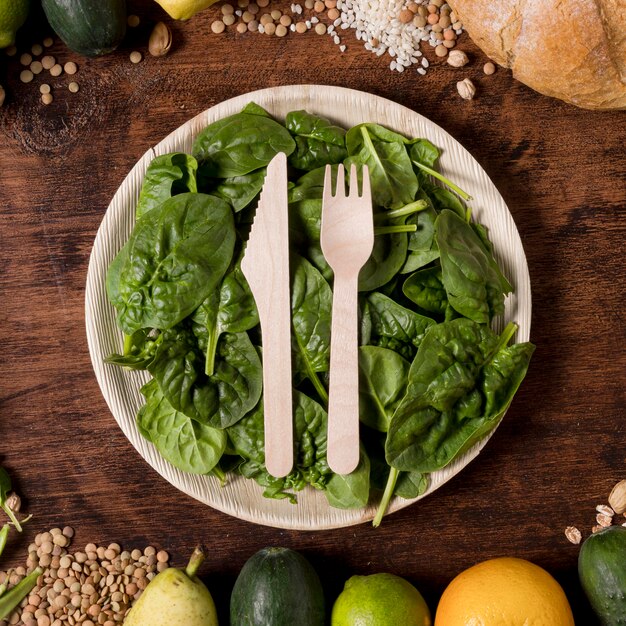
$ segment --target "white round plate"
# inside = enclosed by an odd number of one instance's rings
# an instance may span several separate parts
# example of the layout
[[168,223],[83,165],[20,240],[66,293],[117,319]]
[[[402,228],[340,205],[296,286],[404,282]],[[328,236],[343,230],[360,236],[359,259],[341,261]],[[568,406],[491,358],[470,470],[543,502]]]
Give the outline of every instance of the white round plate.
[[[260,487],[254,481],[232,476],[224,488],[212,477],[188,474],[177,469],[164,460],[153,446],[139,435],[135,420],[136,413],[144,401],[138,390],[147,379],[146,372],[130,372],[104,362],[105,356],[121,350],[122,335],[115,323],[115,311],[106,298],[105,279],[108,266],[128,238],[134,225],[135,207],[147,166],[155,156],[175,151],[191,152],[194,137],[210,123],[240,111],[251,100],[264,107],[279,120],[290,111],[301,109],[323,116],[346,128],[365,122],[376,122],[409,137],[426,137],[442,150],[439,170],[472,196],[471,206],[475,219],[488,227],[498,261],[516,290],[507,298],[504,322],[515,321],[519,326],[516,341],[529,340],[531,317],[531,291],[527,264],[521,241],[513,219],[499,192],[475,159],[445,131],[424,117],[387,99],[345,88],[311,85],[270,88],[243,95],[221,103],[193,118],[145,153],[130,172],[116,193],[105,215],[96,237],[89,264],[86,291],[86,324],[90,355],[101,391],[121,429],[144,459],[163,477],[183,492],[227,514],[255,523],[286,529],[317,530],[355,525],[372,519],[376,511],[376,504],[360,510],[343,510],[330,508],[323,493],[308,487],[298,494],[298,504],[264,498]],[[429,489],[422,497],[430,494],[455,475],[477,456],[487,441],[487,437],[445,469],[431,474]],[[407,506],[415,501],[395,498],[390,505],[389,513]]]

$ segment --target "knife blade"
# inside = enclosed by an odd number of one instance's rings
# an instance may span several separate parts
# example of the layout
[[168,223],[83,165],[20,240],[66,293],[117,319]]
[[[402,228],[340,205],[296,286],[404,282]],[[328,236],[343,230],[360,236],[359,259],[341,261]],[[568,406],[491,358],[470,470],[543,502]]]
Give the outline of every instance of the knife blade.
[[267,172],[254,220],[241,264],[241,269],[248,282],[258,309],[262,338],[264,424],[265,428],[265,462],[268,472],[275,477],[287,476],[293,465],[293,425],[291,347],[291,320],[289,254],[287,156],[283,153],[278,153],[267,166]]

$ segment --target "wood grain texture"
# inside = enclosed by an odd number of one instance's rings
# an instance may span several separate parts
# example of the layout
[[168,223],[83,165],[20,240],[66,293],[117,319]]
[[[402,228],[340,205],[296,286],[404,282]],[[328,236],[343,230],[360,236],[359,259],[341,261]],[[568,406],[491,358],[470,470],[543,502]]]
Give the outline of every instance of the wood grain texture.
[[[433,609],[443,588],[460,570],[480,560],[505,554],[527,558],[547,568],[563,584],[581,626],[595,624],[576,580],[577,548],[566,542],[562,529],[574,523],[587,535],[595,521],[594,508],[626,472],[625,446],[623,269],[626,201],[624,154],[626,134],[624,113],[583,111],[532,92],[501,69],[491,78],[480,74],[485,58],[465,39],[461,45],[473,59],[462,71],[439,63],[423,78],[410,71],[400,75],[388,71],[388,59],[374,57],[353,41],[342,56],[329,38],[309,34],[280,40],[263,36],[209,35],[210,23],[220,12],[215,6],[186,23],[171,23],[175,44],[170,56],[131,66],[127,55],[137,47],[144,49],[151,23],[164,17],[158,7],[147,0],[128,4],[144,21],[117,53],[98,60],[77,59],[56,42],[50,53],[79,63],[80,94],[65,94],[66,81],[53,81],[55,101],[49,108],[40,105],[37,84],[21,85],[17,60],[0,59],[0,82],[9,93],[0,114],[0,334],[0,462],[11,470],[34,518],[25,536],[11,543],[1,566],[21,564],[32,533],[65,523],[77,527],[76,543],[119,541],[131,548],[153,543],[172,551],[175,564],[183,565],[197,542],[206,544],[209,556],[203,571],[224,619],[231,587],[246,558],[265,545],[282,545],[303,551],[320,573],[330,603],[350,575],[390,570],[419,586]],[[377,531],[366,525],[314,533],[276,530],[239,521],[186,497],[149,469],[117,426],[100,393],[91,368],[84,329],[84,289],[88,260],[96,230],[112,197],[131,167],[159,139],[213,104],[256,88],[297,83],[347,86],[384,96],[429,117],[467,147],[494,181],[513,214],[527,254],[535,302],[532,339],[538,345],[529,374],[508,414],[478,461],[432,496],[387,518]],[[476,99],[467,103],[457,97],[454,83],[467,75],[479,86]],[[35,40],[22,36],[24,49]]]

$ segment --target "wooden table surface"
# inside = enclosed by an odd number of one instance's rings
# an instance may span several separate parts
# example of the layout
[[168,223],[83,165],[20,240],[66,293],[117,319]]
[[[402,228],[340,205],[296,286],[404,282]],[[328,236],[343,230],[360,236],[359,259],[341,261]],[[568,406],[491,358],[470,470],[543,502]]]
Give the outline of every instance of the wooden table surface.
[[[406,577],[422,591],[433,609],[446,584],[461,570],[481,560],[506,554],[529,559],[548,569],[564,586],[580,625],[594,623],[579,588],[576,569],[578,548],[565,540],[564,527],[576,524],[587,536],[595,522],[595,505],[606,502],[611,485],[626,476],[626,435],[624,409],[624,248],[626,196],[626,120],[624,112],[588,112],[532,92],[501,69],[491,78],[481,74],[484,57],[465,36],[461,44],[473,60],[463,71],[438,62],[423,78],[411,70],[399,75],[388,70],[389,57],[375,58],[349,35],[345,55],[329,39],[312,33],[280,39],[257,34],[210,34],[210,24],[220,12],[215,6],[186,23],[171,23],[175,43],[171,55],[131,65],[128,53],[145,47],[151,24],[165,16],[156,4],[146,0],[129,4],[144,20],[114,55],[92,60],[78,58],[56,39],[52,55],[79,63],[79,94],[68,93],[69,76],[50,79],[56,100],[48,107],[41,105],[38,87],[43,77],[28,85],[19,82],[19,58],[0,57],[0,82],[8,92],[0,117],[0,463],[9,469],[34,518],[23,538],[11,544],[1,567],[22,564],[33,533],[68,523],[76,528],[76,544],[117,541],[130,548],[154,544],[169,550],[180,565],[199,541],[209,549],[204,573],[222,615],[226,615],[230,589],[244,561],[264,545],[281,545],[301,550],[318,569],[331,604],[349,575],[388,571]],[[228,98],[263,87],[300,83],[340,85],[367,91],[401,103],[435,121],[469,149],[497,185],[515,218],[527,255],[532,284],[534,311],[531,337],[537,348],[528,376],[501,426],[479,458],[432,496],[387,518],[377,531],[367,525],[325,532],[291,532],[253,525],[219,513],[178,492],[145,464],[118,428],[99,391],[87,351],[84,318],[84,286],[91,245],[109,201],[131,167],[145,150],[197,113]],[[476,80],[478,94],[471,103],[458,98],[454,83],[467,75]],[[21,50],[42,39],[50,31],[36,24],[21,37]]]

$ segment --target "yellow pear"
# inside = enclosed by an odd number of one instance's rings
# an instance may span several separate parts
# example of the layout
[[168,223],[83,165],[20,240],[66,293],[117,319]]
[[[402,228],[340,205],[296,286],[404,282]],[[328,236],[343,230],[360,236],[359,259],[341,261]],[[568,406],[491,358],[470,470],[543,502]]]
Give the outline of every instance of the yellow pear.
[[157,575],[147,587],[124,621],[124,626],[218,626],[217,614],[212,596],[206,587],[195,574],[204,559],[204,555],[198,547],[194,552],[185,570],[169,568]]
[[218,0],[156,0],[173,19],[186,20],[190,18],[198,12],[214,4]]

